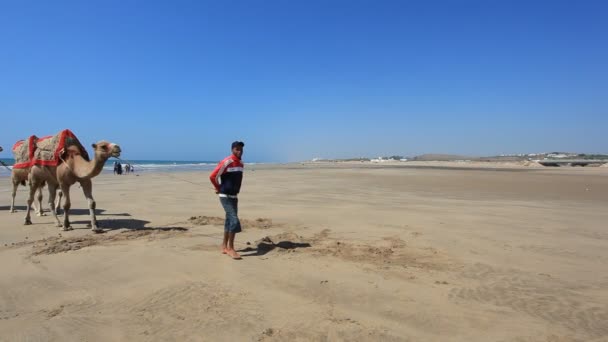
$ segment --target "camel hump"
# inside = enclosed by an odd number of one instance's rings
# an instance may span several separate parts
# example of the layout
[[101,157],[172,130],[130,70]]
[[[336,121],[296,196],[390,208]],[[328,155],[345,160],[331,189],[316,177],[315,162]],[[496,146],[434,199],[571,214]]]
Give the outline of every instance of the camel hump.
[[69,156],[81,155],[81,151],[80,148],[74,145],[69,145],[65,150],[65,154],[67,154]]
[[60,159],[62,159],[58,161],[59,164],[63,162],[65,160],[71,158],[75,156],[82,156],[81,149],[77,146],[72,145],[66,147],[61,151],[60,152]]

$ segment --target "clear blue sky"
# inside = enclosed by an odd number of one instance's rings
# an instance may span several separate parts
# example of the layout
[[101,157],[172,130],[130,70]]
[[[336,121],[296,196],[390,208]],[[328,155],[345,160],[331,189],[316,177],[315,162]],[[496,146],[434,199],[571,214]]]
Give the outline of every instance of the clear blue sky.
[[142,159],[216,160],[229,153],[229,143],[236,139],[245,140],[247,161],[291,161],[322,157],[374,156],[391,154],[412,155],[429,152],[479,155],[560,150],[608,153],[608,1],[500,1],[496,0],[410,1],[254,1],[38,1],[0,0],[0,145],[6,146],[31,134],[46,135],[69,127],[87,144],[104,138],[121,144],[126,158]]

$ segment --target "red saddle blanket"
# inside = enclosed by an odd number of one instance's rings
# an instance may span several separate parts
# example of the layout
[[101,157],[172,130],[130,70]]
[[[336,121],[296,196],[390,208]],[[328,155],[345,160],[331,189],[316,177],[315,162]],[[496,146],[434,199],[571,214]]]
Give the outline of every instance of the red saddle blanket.
[[14,145],[12,149],[15,161],[13,168],[20,169],[31,167],[31,163],[34,157],[34,151],[36,147],[36,142],[38,139],[34,134],[28,138],[29,139],[17,141]]
[[18,141],[13,148],[13,152],[15,157],[15,163],[14,168],[26,168],[34,165],[49,166],[57,166],[62,160],[68,152],[81,155],[84,159],[88,161],[89,157],[87,152],[83,145],[79,142],[78,138],[68,128],[54,135],[40,138],[32,136],[26,140]]

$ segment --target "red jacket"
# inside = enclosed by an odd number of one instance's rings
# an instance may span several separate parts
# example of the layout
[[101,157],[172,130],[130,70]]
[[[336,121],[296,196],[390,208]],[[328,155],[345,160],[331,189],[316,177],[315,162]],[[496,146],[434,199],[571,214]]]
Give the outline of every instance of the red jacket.
[[242,181],[244,165],[240,159],[233,155],[231,155],[220,162],[210,175],[210,180],[216,190],[221,194],[236,196],[239,193]]

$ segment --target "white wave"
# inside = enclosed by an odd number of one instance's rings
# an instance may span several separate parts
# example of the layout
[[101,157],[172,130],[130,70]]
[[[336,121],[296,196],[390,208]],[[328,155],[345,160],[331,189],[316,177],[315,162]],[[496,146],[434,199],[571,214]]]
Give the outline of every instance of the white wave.
[[[181,171],[191,171],[201,170],[205,171],[213,169],[216,163],[191,163],[179,164],[175,163],[171,164],[159,164],[151,163],[149,164],[132,164],[136,173],[146,171]],[[2,167],[0,169],[0,177],[6,176],[10,176],[10,172],[6,168]],[[113,172],[113,165],[106,165],[102,168],[104,172]],[[122,163],[123,167],[127,164],[126,162]],[[12,170],[12,166],[8,167]]]
[[[179,164],[175,163],[173,164],[132,164],[135,172],[156,171],[187,171],[194,170],[192,171],[201,170],[211,170],[215,164],[205,163],[193,163]],[[103,169],[107,171],[113,172],[113,167],[111,164],[110,166],[106,165]],[[128,163],[122,163],[123,167]]]
[[[136,168],[188,168],[204,166],[209,166],[213,164],[203,163],[182,164],[178,164],[177,163],[173,164],[131,164]],[[113,169],[113,166],[109,168]],[[122,165],[124,166],[126,163]]]

